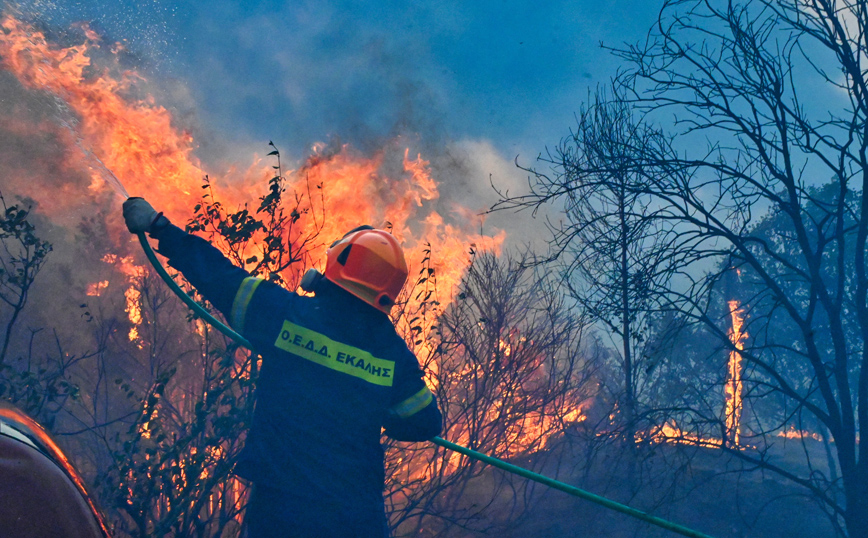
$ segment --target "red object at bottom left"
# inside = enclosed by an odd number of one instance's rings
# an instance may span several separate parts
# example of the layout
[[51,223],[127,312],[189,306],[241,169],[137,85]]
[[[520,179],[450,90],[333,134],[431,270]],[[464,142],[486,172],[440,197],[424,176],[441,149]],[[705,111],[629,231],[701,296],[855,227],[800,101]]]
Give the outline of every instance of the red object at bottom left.
[[110,538],[103,518],[84,486],[83,480],[66,456],[40,425],[18,409],[4,402],[0,402],[0,536],[13,538]]

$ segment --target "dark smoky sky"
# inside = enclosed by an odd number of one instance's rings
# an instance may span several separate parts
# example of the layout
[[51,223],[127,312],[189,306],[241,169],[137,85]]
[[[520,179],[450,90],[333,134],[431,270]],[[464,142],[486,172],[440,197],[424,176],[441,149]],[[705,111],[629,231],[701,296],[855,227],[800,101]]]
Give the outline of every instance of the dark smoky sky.
[[209,0],[182,2],[147,0],[7,0],[5,10],[57,32],[84,21],[107,41],[125,44],[125,61],[144,73],[159,102],[173,109],[178,122],[194,130],[200,158],[207,164],[249,163],[253,154],[265,154],[270,139],[292,158],[303,160],[314,143],[341,140],[363,151],[373,151],[387,140],[400,136],[431,162],[444,194],[475,208],[488,207],[495,199],[489,180],[514,193],[526,187],[527,174],[516,168],[513,161],[532,166],[537,156],[569,133],[577,110],[594,87],[607,81],[619,66],[616,59],[600,47],[642,42],[659,8],[659,2],[589,0],[438,2],[332,0],[270,1]]

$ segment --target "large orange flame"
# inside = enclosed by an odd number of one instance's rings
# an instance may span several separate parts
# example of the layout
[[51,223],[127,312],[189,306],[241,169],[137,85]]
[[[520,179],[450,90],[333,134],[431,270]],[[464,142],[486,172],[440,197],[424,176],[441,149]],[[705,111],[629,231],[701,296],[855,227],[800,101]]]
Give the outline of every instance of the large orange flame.
[[[124,72],[116,79],[105,69],[92,75],[88,72],[95,70],[87,54],[92,43],[63,48],[52,47],[43,34],[7,15],[0,26],[0,54],[4,68],[14,73],[25,86],[50,92],[60,99],[56,121],[70,130],[69,136],[78,139],[121,179],[131,192],[154,193],[169,213],[182,216],[193,199],[195,182],[204,174],[192,156],[193,140],[189,134],[173,128],[171,115],[165,108],[154,103],[152,98],[130,102],[122,96],[140,77],[134,72]],[[92,173],[94,191],[106,189],[104,174],[95,169]],[[69,112],[62,111],[68,105]]]
[[[142,78],[138,73],[94,65],[90,53],[101,46],[90,31],[82,44],[68,47],[53,46],[42,33],[8,15],[0,25],[0,56],[3,68],[15,74],[25,87],[47,92],[59,98],[56,119],[59,134],[67,139],[69,160],[82,171],[81,150],[92,155],[89,162],[92,192],[107,192],[114,174],[131,195],[146,195],[153,205],[181,225],[190,218],[193,206],[199,201],[205,169],[194,155],[195,144],[192,135],[177,128],[169,111],[149,96],[139,99],[130,98]],[[286,173],[287,192],[299,195],[314,192],[310,204],[316,199],[321,206],[323,220],[308,219],[300,236],[318,229],[321,239],[311,252],[311,260],[321,259],[326,245],[349,229],[363,223],[390,228],[406,249],[411,267],[419,267],[429,244],[442,300],[448,301],[469,261],[468,251],[474,244],[476,249],[497,248],[505,238],[503,233],[491,238],[471,232],[476,224],[462,219],[449,223],[434,205],[440,195],[427,160],[393,144],[372,157],[362,155],[345,146],[329,152],[325,146],[318,146],[300,169]],[[235,209],[257,200],[274,171],[271,162],[260,158],[244,173],[234,173],[211,181],[217,196],[226,208]],[[42,186],[34,185],[33,192],[25,192],[53,213],[63,210],[62,179],[55,178],[50,199],[42,194]],[[404,155],[398,168],[390,157],[399,150]],[[468,212],[463,207],[453,212]]]

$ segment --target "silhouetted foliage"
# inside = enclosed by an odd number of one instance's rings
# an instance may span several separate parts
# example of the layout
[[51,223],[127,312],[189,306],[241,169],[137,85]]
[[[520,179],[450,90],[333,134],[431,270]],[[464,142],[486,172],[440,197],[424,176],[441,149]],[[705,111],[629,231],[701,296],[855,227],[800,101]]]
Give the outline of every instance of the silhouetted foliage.
[[34,226],[28,219],[29,209],[24,209],[16,205],[9,206],[0,192],[0,201],[3,207],[3,214],[0,220],[0,291],[0,301],[12,310],[5,324],[2,347],[0,351],[0,367],[4,364],[15,324],[27,302],[29,290],[52,248],[48,242],[42,240],[36,235]]

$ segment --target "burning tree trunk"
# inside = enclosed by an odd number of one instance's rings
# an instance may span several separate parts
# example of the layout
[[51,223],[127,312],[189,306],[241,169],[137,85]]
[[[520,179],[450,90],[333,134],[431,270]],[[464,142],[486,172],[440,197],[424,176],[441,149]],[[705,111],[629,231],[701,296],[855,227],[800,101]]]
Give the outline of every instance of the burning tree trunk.
[[732,323],[732,327],[729,332],[730,340],[734,348],[729,354],[727,381],[725,387],[725,396],[726,400],[725,411],[726,439],[734,448],[739,446],[739,434],[740,422],[743,404],[742,362],[741,351],[744,347],[744,340],[748,335],[742,332],[742,327],[744,322],[743,315],[744,311],[740,307],[740,302],[731,299],[728,303]]

